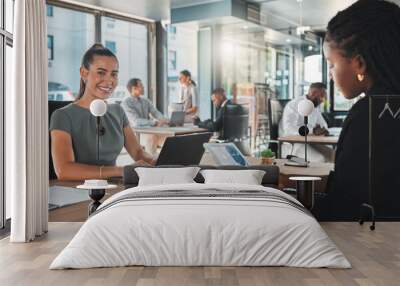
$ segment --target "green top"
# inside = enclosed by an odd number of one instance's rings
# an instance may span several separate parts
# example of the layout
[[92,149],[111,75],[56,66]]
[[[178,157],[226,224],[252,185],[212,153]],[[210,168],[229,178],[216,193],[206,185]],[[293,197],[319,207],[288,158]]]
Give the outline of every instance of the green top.
[[91,114],[89,109],[84,108],[72,103],[55,111],[51,117],[50,126],[50,130],[63,130],[71,135],[74,154],[75,158],[75,162],[80,163],[94,165],[105,165],[112,166],[116,164],[116,158],[120,153],[124,145],[124,137],[123,128],[130,125],[124,111],[118,104],[107,104],[107,111],[100,121],[105,130],[105,134],[100,137],[100,152],[99,161],[97,161],[96,117]]

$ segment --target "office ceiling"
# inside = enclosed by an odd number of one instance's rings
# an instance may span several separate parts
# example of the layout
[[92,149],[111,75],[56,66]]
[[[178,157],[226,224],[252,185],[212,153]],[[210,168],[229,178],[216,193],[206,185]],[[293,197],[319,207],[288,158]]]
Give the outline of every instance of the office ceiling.
[[261,13],[266,20],[266,24],[271,27],[279,30],[301,25],[306,26],[311,26],[313,29],[320,30],[325,28],[329,20],[339,11],[344,9],[356,1],[354,0],[305,0],[298,2],[295,0],[277,0],[261,4]]
[[158,21],[161,20],[165,20],[170,18],[170,0],[76,0],[79,2],[90,4],[110,9],[117,11],[134,15],[147,18]]
[[[323,30],[326,26],[329,20],[339,11],[344,9],[356,1],[357,0],[302,0],[301,3],[296,0],[246,0],[249,2],[259,3],[261,6],[261,15],[264,25],[271,28],[279,30],[284,30],[290,27],[295,27],[301,24],[304,26],[310,26],[316,30]],[[204,3],[222,1],[224,0],[171,0],[171,8],[175,8],[196,5]],[[300,5],[302,5],[302,22],[300,19]],[[397,3],[400,7],[400,0],[388,0]]]
[[[144,17],[156,20],[166,20],[170,18],[170,9],[174,8],[190,6],[206,3],[222,1],[224,0],[117,0],[78,0],[78,2],[82,2]],[[263,19],[266,21],[268,27],[276,29],[288,29],[286,28],[300,25],[300,4],[295,0],[248,0],[246,1],[261,3],[261,11]],[[355,0],[302,0],[303,10],[303,25],[308,25],[318,29],[324,28],[331,17],[344,8],[355,2]],[[399,5],[400,5],[400,0],[389,0]]]
[[179,8],[193,6],[207,3],[218,2],[223,1],[224,0],[170,0],[171,6],[171,8]]

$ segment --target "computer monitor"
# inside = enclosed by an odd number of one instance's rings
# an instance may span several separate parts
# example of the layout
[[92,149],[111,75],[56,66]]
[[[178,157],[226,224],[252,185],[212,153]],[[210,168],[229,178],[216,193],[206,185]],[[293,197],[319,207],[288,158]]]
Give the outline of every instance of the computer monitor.
[[168,137],[165,141],[162,148],[157,161],[155,165],[198,165],[204,153],[204,149],[203,144],[208,142],[213,133],[207,132],[203,132],[205,133],[200,133],[184,135],[180,135],[172,137]]

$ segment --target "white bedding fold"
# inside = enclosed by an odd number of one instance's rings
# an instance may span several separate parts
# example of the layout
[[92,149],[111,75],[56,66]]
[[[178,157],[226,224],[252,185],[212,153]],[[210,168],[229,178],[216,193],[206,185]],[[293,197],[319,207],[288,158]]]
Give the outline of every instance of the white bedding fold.
[[258,190],[267,192],[299,204],[296,200],[280,191],[262,186],[230,184],[182,184],[176,185],[137,187],[120,192],[107,200],[101,205],[97,214],[88,219],[70,243],[51,264],[50,269],[124,266],[131,265],[164,266],[212,265],[227,266],[269,266],[322,267],[349,268],[350,264],[312,216],[291,205],[265,199],[251,199],[230,197],[186,197],[182,200],[180,197],[118,200],[131,194],[159,191],[171,191],[175,190],[188,191],[214,189],[222,191]]

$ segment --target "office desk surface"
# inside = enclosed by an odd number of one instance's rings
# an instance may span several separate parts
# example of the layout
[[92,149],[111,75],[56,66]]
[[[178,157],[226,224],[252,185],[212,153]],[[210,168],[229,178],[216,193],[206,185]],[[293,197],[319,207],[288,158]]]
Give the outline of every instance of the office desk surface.
[[309,166],[307,167],[286,166],[285,163],[288,160],[284,159],[276,159],[275,161],[277,166],[280,168],[280,174],[287,176],[309,176],[324,177],[328,176],[330,172],[334,169],[334,164],[332,163],[327,163],[311,162]]
[[[325,177],[329,175],[330,171],[332,171],[334,167],[334,163],[325,163],[311,162],[309,167],[301,167],[287,166],[285,165],[286,159],[275,159],[275,164],[279,167],[281,175],[288,176],[310,176]],[[200,163],[202,165],[215,165],[215,162],[212,157],[209,153],[205,153]],[[250,165],[261,165],[261,158],[253,157],[245,157]]]
[[171,127],[167,126],[159,127],[143,127],[133,128],[133,129],[135,133],[144,134],[153,134],[171,136],[188,134],[197,133],[208,132],[208,130],[203,128],[199,128],[199,127],[192,124],[185,124],[184,126],[180,127]]
[[[315,144],[332,145],[336,145],[338,141],[338,136],[320,136],[311,135],[307,136],[307,142],[310,144]],[[296,135],[292,135],[288,136],[284,136],[277,138],[280,143],[284,142],[295,143],[305,143],[305,138],[304,136]]]

